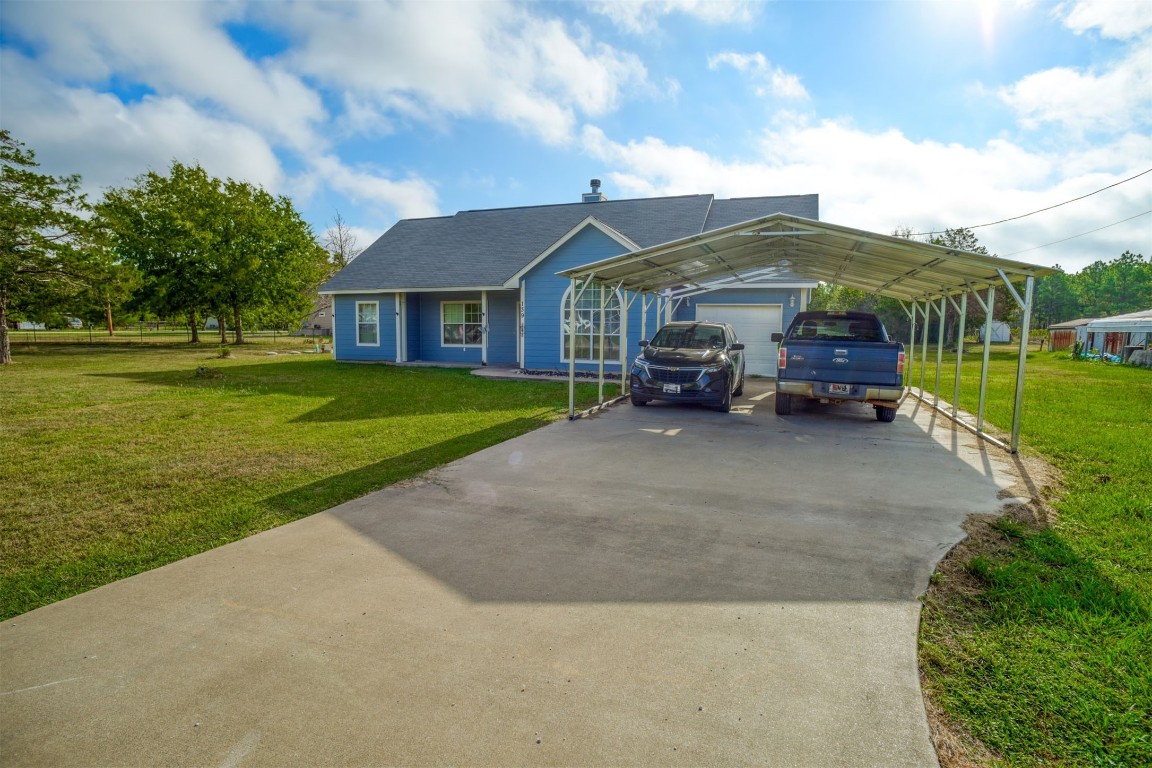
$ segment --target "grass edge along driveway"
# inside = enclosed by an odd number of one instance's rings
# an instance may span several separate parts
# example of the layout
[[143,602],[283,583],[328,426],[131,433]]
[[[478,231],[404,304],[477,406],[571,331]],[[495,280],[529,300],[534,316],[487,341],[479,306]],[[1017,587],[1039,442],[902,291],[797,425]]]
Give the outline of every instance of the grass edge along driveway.
[[[232,359],[218,359],[211,349],[175,345],[144,348],[65,346],[15,349],[16,364],[0,369],[4,400],[0,416],[0,581],[0,617],[7,618],[323,510],[550,423],[567,412],[567,388],[564,383],[495,381],[473,376],[466,370],[339,364],[327,356],[290,354],[284,347],[246,347]],[[595,401],[595,386],[579,385],[580,402]]]
[[[950,722],[977,739],[970,750],[940,755],[943,768],[962,765],[1051,766],[1152,766],[1152,546],[1152,370],[1070,360],[1067,353],[1029,353],[1023,420],[1024,451],[1039,451],[1064,478],[1047,500],[1055,517],[1051,524],[1038,523],[1022,508],[994,520],[970,520],[970,536],[940,564],[924,603],[920,640],[920,657],[926,695]],[[989,378],[988,419],[995,424],[1010,424],[1015,372],[1014,352],[997,353]],[[961,407],[975,413],[980,364],[977,359],[963,367]],[[942,367],[941,393],[953,391],[954,356]]]

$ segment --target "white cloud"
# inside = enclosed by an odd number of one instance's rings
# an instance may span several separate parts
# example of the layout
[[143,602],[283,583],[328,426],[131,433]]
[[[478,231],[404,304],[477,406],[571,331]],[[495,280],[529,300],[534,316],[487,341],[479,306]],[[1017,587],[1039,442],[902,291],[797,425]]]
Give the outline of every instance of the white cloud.
[[148,88],[160,97],[178,96],[206,111],[219,112],[272,134],[277,140],[297,149],[314,146],[318,139],[312,127],[326,117],[318,95],[272,60],[258,63],[250,60],[236,47],[221,25],[240,18],[244,6],[236,3],[125,3],[59,2],[55,3],[10,3],[5,10],[6,25],[38,48],[38,60],[46,70],[73,83],[103,87],[110,76]]
[[[801,120],[766,128],[755,156],[739,160],[720,158],[690,147],[673,146],[653,137],[617,144],[596,127],[586,127],[583,136],[586,152],[616,169],[606,175],[623,196],[675,195],[708,191],[722,197],[820,193],[822,220],[888,234],[899,226],[912,226],[916,232],[982,224],[1040,209],[1102,188],[1133,175],[1132,159],[1152,156],[1152,138],[1132,133],[1105,147],[1088,147],[1079,151],[1045,153],[998,139],[977,147],[913,140],[896,130],[868,134],[843,121],[825,120],[811,125]],[[974,231],[989,250],[1004,255],[1101,227],[1152,208],[1152,179],[1146,176],[1086,200],[1008,224]],[[1098,259],[1112,260],[1126,250],[1152,252],[1152,232],[1145,218],[1055,247],[1031,251],[1018,259],[1043,264],[1059,263],[1074,271]]]
[[0,92],[0,110],[5,116],[5,127],[35,150],[44,171],[56,175],[81,173],[86,191],[96,199],[107,186],[123,186],[147,170],[166,171],[174,159],[187,163],[199,162],[209,173],[220,178],[231,177],[257,183],[276,193],[282,189],[284,176],[275,153],[262,135],[246,125],[204,114],[181,98],[149,96],[128,105],[113,95],[86,88],[62,86],[44,77],[36,65],[12,50],[0,50],[0,69],[4,74],[4,87]]
[[720,24],[747,22],[752,21],[755,4],[748,0],[597,0],[589,5],[593,10],[607,17],[617,26],[630,33],[643,34],[655,31],[662,17],[674,14],[681,14],[702,22],[715,25]]
[[997,92],[998,97],[1015,111],[1023,127],[1033,129],[1047,123],[1056,123],[1076,132],[1101,130],[1126,131],[1149,125],[1152,120],[1152,57],[1144,43],[1136,43],[1125,58],[1099,73],[1064,67],[1054,68],[1032,74]]
[[451,117],[479,117],[509,124],[552,144],[571,140],[578,115],[596,117],[615,109],[625,88],[646,85],[647,73],[638,57],[592,41],[586,31],[540,16],[509,2],[463,3],[402,2],[343,5],[316,2],[266,8],[270,23],[283,24],[300,43],[286,60],[297,70],[330,86],[350,93],[357,109],[349,126],[370,130],[372,119],[382,120],[384,132],[397,122],[426,122],[443,128]]
[[1082,33],[1094,28],[1098,28],[1102,36],[1123,39],[1128,39],[1139,36],[1146,31],[1152,28],[1152,4],[1143,0],[1081,0],[1069,6],[1065,5],[1058,7],[1057,13],[1067,13],[1063,21],[1067,27],[1078,33]]
[[383,171],[369,167],[350,168],[337,157],[330,155],[322,155],[313,160],[310,176],[316,180],[321,180],[328,187],[344,195],[354,204],[377,208],[383,207],[395,212],[402,218],[419,218],[439,215],[437,194],[432,184],[422,178],[412,177],[398,181],[388,178]]
[[742,54],[731,52],[725,52],[709,57],[708,64],[710,69],[715,70],[723,66],[730,66],[740,72],[748,75],[754,84],[754,92],[761,97],[772,97],[793,100],[809,100],[809,94],[800,81],[799,77],[771,64],[762,53]]

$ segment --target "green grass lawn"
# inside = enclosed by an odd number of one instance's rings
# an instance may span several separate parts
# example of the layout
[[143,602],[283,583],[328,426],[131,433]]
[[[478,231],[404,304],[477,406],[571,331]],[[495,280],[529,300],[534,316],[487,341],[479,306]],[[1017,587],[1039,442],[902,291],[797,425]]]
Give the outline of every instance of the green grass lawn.
[[[7,617],[316,512],[538,427],[564,414],[568,389],[561,383],[496,382],[473,377],[466,371],[335,364],[327,355],[268,356],[266,346],[245,347],[231,360],[214,359],[215,345],[195,350],[183,346],[16,347],[17,363],[0,369],[0,613]],[[969,554],[958,570],[967,588],[943,591],[926,601],[921,634],[921,659],[929,695],[958,723],[1000,755],[1005,766],[1152,766],[1152,415],[1152,371],[1071,361],[1062,353],[1031,353],[1022,432],[1024,450],[1040,452],[1064,473],[1065,488],[1054,501],[1059,520],[1047,529],[1003,521],[992,525],[994,545]],[[986,417],[993,425],[1010,425],[1016,353],[994,352]],[[979,355],[966,357],[961,406],[976,411]],[[951,398],[954,358],[945,358],[940,395]],[[580,385],[581,403],[594,401],[595,385]],[[928,381],[935,380],[931,352]]]
[[[944,590],[943,602],[929,594],[922,622],[921,659],[931,696],[949,715],[999,755],[1002,764],[1013,766],[1152,766],[1152,370],[1070,360],[1065,352],[1028,355],[1022,430],[1023,450],[1038,451],[1063,473],[1064,487],[1053,503],[1058,518],[1049,529],[1004,520],[991,524],[986,544],[968,553],[951,578],[968,582],[966,589]],[[996,425],[1010,426],[1015,377],[1015,352],[996,352],[991,370],[986,418]],[[961,407],[975,413],[979,378],[979,354],[964,358]],[[949,356],[942,370],[941,397],[951,400],[955,357]],[[928,388],[934,380],[934,357],[929,355]]]
[[[231,359],[215,358],[216,346],[74,346],[14,347],[14,364],[0,369],[0,617],[8,617],[320,511],[544,425],[567,412],[567,382],[512,382],[481,379],[464,370],[337,364],[326,354],[269,354],[272,345],[245,346]],[[581,384],[577,392],[583,404],[595,401],[595,385]],[[279,349],[304,349],[298,339]]]

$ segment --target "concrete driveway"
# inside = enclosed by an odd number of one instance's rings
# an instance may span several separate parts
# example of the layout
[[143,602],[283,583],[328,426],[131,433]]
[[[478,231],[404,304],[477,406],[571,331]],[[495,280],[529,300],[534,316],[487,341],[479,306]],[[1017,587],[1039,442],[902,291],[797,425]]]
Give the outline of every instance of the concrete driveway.
[[731,415],[678,406],[616,407],[577,422],[556,424],[451,464],[417,481],[395,486],[303,520],[24,615],[0,625],[0,762],[9,766],[208,765],[621,765],[922,766],[935,764],[917,681],[915,641],[921,594],[936,561],[962,536],[961,523],[969,513],[998,511],[998,492],[1016,482],[1009,456],[939,422],[909,401],[892,425],[875,422],[870,408],[827,409],[776,417],[769,382],[752,382]]

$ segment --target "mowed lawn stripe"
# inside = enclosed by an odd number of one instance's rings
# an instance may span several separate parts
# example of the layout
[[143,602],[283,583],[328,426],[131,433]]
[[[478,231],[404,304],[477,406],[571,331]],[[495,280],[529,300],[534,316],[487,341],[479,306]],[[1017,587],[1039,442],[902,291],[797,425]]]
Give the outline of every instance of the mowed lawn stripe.
[[[270,347],[246,347],[232,359],[216,359],[209,350],[177,346],[152,348],[16,347],[17,363],[0,370],[4,396],[0,426],[0,613],[8,617],[330,507],[549,423],[566,412],[568,388],[559,382],[511,382],[483,379],[463,370],[339,364],[322,355],[269,355]],[[581,385],[578,394],[584,404],[595,398],[594,386]]]

